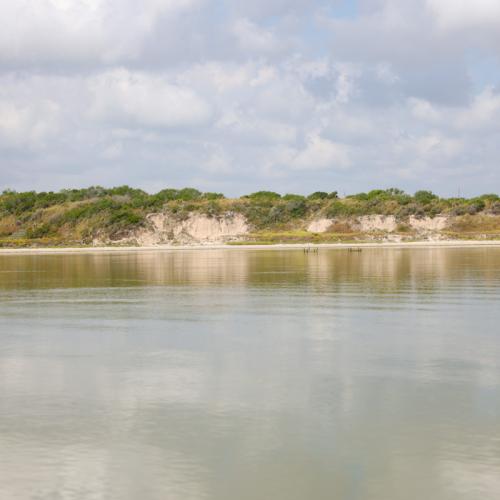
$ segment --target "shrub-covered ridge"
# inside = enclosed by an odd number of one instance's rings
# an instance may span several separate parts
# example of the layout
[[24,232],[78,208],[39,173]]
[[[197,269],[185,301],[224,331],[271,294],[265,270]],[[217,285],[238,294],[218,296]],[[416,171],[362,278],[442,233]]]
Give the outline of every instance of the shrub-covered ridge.
[[360,193],[340,198],[336,191],[328,192],[317,191],[307,196],[292,194],[281,195],[271,191],[261,191],[230,200],[219,193],[204,193],[192,188],[176,189],[164,189],[154,194],[126,186],[107,188],[95,186],[83,189],[68,189],[57,192],[17,192],[6,189],[0,196],[0,245],[59,244],[90,244],[97,237],[118,241],[134,230],[147,225],[147,214],[163,212],[179,220],[183,220],[193,213],[201,213],[214,218],[230,212],[243,214],[255,233],[302,230],[306,221],[319,217],[342,219],[374,214],[391,215],[402,221],[411,216],[421,217],[450,216],[500,215],[500,197],[495,194],[488,194],[473,198],[442,198],[429,191],[419,191],[411,195],[395,188]]

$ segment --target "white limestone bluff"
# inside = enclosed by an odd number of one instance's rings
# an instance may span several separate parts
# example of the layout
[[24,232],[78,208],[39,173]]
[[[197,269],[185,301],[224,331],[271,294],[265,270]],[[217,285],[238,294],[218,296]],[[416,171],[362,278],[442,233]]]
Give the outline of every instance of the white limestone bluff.
[[376,232],[391,233],[396,232],[401,225],[404,225],[420,234],[440,232],[445,229],[453,218],[448,216],[426,217],[421,217],[411,216],[406,220],[399,220],[393,215],[386,216],[382,215],[367,215],[365,216],[353,217],[340,219],[330,218],[321,218],[313,219],[307,226],[307,231],[315,233],[324,233],[330,231],[335,224],[341,222],[349,224],[353,231],[357,231],[365,233]]
[[[111,239],[107,236],[96,237],[92,242],[94,246],[117,245],[129,245],[141,247],[179,245],[216,245],[239,242],[260,242],[281,243],[289,241],[285,238],[298,234],[303,236],[305,231],[311,234],[311,242],[322,243],[340,242],[342,237],[352,240],[371,242],[437,241],[453,239],[454,231],[461,231],[463,224],[480,223],[484,229],[489,227],[494,234],[500,226],[500,217],[495,215],[473,216],[460,216],[438,215],[434,217],[421,216],[396,217],[392,215],[373,215],[339,217],[331,218],[318,216],[314,218],[299,220],[285,227],[271,226],[260,229],[253,224],[241,213],[234,211],[227,211],[215,215],[193,212],[181,215],[167,212],[150,213],[146,218],[146,223],[138,228],[121,233],[119,237]],[[483,233],[476,233],[476,239],[488,239],[488,230]],[[313,235],[323,235],[319,240]]]
[[128,239],[132,239],[140,246],[167,244],[199,244],[224,243],[237,240],[248,233],[249,229],[246,219],[240,214],[229,212],[217,217],[210,217],[204,214],[192,213],[184,220],[178,220],[164,213],[155,213],[147,216],[147,226],[139,230]]

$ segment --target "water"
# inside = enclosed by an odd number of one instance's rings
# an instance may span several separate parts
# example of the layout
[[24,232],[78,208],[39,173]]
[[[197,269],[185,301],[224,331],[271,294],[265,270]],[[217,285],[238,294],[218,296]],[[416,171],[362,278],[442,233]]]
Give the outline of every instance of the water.
[[0,255],[0,498],[8,500],[154,500],[324,500],[500,499],[500,248],[470,249],[377,249],[354,253],[336,249],[307,255],[300,251],[223,250],[67,255]]

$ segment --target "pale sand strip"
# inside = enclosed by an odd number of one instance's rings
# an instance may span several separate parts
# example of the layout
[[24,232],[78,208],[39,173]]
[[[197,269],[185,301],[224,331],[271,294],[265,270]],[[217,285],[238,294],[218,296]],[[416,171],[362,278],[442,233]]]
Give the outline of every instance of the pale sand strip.
[[382,249],[390,248],[394,249],[415,248],[451,248],[500,247],[500,240],[489,241],[481,240],[467,240],[463,241],[453,240],[443,240],[439,241],[395,242],[363,243],[339,243],[317,244],[307,243],[260,245],[230,245],[222,244],[186,245],[131,246],[83,247],[26,248],[0,248],[0,255],[15,254],[68,254],[132,252],[155,252],[197,250],[281,250],[320,249],[355,249],[359,248]]

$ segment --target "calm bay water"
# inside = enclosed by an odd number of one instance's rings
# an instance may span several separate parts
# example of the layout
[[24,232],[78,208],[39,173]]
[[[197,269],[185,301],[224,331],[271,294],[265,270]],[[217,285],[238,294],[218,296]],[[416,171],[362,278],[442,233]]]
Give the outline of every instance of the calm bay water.
[[472,249],[374,249],[352,254],[344,250],[321,250],[315,255],[293,250],[224,250],[64,255],[0,255],[0,498],[11,500],[171,500],[324,500],[500,499],[500,248]]

